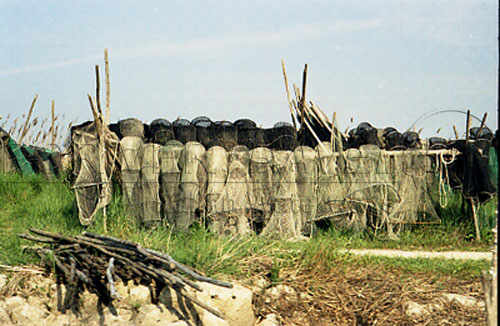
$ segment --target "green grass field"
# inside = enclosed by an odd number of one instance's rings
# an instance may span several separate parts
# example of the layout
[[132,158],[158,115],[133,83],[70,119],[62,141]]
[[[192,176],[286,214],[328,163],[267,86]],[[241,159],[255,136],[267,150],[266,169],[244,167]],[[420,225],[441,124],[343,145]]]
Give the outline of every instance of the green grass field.
[[[460,277],[478,277],[481,270],[489,269],[489,261],[473,261],[469,262],[448,260],[409,259],[358,257],[342,253],[337,249],[354,248],[392,248],[418,250],[453,250],[488,251],[491,244],[491,234],[488,223],[482,223],[483,240],[479,243],[475,242],[472,223],[459,216],[460,208],[458,197],[450,197],[449,207],[441,213],[442,224],[417,226],[412,230],[401,233],[399,240],[391,240],[380,233],[376,236],[368,232],[359,234],[332,229],[320,230],[310,241],[282,241],[266,239],[257,236],[241,238],[216,237],[197,225],[188,233],[182,234],[174,233],[169,226],[162,225],[155,229],[139,228],[133,219],[127,216],[118,188],[107,211],[106,227],[109,235],[138,242],[145,246],[169,253],[174,259],[212,275],[229,275],[242,278],[261,273],[266,273],[279,282],[279,269],[292,267],[297,269],[320,268],[343,265],[348,266],[377,265],[409,272],[435,273]],[[77,235],[84,231],[105,234],[103,214],[98,215],[94,224],[87,228],[79,225],[73,194],[68,183],[62,179],[51,182],[40,176],[23,177],[17,174],[0,175],[0,264],[19,265],[37,263],[37,258],[22,249],[33,244],[16,236],[32,227],[70,235]],[[481,208],[480,215],[483,220],[488,219],[495,209],[494,201]]]

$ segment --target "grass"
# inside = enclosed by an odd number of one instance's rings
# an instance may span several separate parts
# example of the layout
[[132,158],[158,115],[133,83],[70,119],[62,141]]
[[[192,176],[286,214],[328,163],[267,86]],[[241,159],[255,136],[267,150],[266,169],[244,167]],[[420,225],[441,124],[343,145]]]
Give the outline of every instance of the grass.
[[[107,234],[117,237],[138,242],[147,247],[169,253],[176,260],[214,276],[227,276],[246,278],[258,275],[265,276],[274,283],[281,282],[280,272],[285,269],[307,270],[314,269],[329,271],[332,267],[381,266],[410,274],[414,272],[455,276],[464,278],[479,277],[481,270],[489,269],[489,262],[483,261],[475,262],[447,260],[411,259],[372,257],[359,257],[343,253],[337,249],[350,248],[387,248],[441,250],[488,250],[490,243],[487,238],[479,244],[470,239],[470,226],[462,221],[448,219],[440,225],[419,227],[401,234],[399,241],[390,240],[381,235],[376,237],[369,233],[360,234],[332,229],[320,231],[310,241],[279,241],[259,237],[235,238],[215,236],[198,226],[193,227],[189,233],[174,233],[168,225],[161,225],[155,229],[139,228],[124,208],[119,190],[115,188],[115,194],[107,211]],[[50,182],[41,176],[22,177],[16,174],[0,175],[0,263],[10,265],[36,264],[37,258],[22,250],[23,246],[34,244],[18,238],[17,234],[26,232],[30,227],[38,228],[69,235],[77,235],[84,231],[105,234],[103,215],[99,213],[94,224],[86,228],[79,224],[72,191],[63,178]]]

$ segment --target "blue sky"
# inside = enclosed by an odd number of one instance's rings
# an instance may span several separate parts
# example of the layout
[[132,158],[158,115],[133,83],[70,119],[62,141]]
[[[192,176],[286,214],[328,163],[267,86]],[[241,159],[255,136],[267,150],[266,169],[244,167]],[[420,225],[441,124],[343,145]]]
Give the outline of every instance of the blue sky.
[[[216,120],[250,117],[263,126],[270,126],[279,121],[290,121],[280,62],[284,58],[290,83],[300,84],[304,62],[309,64],[307,98],[318,104],[329,117],[335,110],[342,130],[367,120],[377,127],[395,126],[403,131],[425,113],[448,109],[469,110],[478,117],[488,112],[488,125],[496,129],[497,83],[497,2],[476,0],[406,1],[387,0],[373,1],[126,1],[0,1],[0,115],[19,115],[27,111],[34,95],[40,94],[34,114],[44,117],[50,114],[50,101],[55,100],[57,112],[70,120],[84,121],[91,118],[87,95],[95,92],[94,64],[104,67],[103,50],[109,48],[111,83],[111,121],[136,116],[147,122],[160,117],[172,120],[180,116],[190,119],[199,115],[207,115]],[[423,136],[435,135],[438,128],[442,127],[440,135],[451,137],[453,123],[461,133],[465,128],[465,115],[445,113],[417,124],[417,129],[424,128]]]

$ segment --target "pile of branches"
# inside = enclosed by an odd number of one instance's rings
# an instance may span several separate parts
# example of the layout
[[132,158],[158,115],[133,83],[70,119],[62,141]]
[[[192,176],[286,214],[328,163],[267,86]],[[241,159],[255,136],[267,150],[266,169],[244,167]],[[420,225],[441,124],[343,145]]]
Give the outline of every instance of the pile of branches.
[[293,88],[295,99],[291,98],[287,75],[284,63],[282,59],[282,68],[289,107],[292,120],[294,127],[298,130],[300,142],[304,145],[313,146],[317,145],[324,146],[320,143],[324,141],[329,141],[334,146],[333,149],[337,151],[342,149],[345,142],[345,137],[336,126],[336,113],[335,111],[331,121],[316,103],[312,101],[306,102],[306,92],[308,69],[308,65],[305,63],[302,82],[302,92],[294,83]]
[[[120,296],[114,286],[115,280],[119,279],[125,284],[132,280],[136,283],[153,287],[152,300],[156,304],[163,288],[170,287],[180,296],[219,317],[224,318],[223,314],[198,300],[185,291],[187,286],[201,292],[200,287],[190,279],[211,283],[220,286],[231,288],[231,284],[206,277],[173,260],[170,256],[147,248],[143,248],[140,244],[107,236],[84,232],[82,236],[66,236],[37,229],[31,228],[30,233],[20,234],[21,238],[49,245],[29,248],[41,257],[46,269],[55,272],[57,283],[58,310],[63,313],[70,310],[77,315],[80,315],[79,297],[86,290],[98,296],[98,303],[100,311],[106,305],[112,314],[118,315],[112,301]],[[61,285],[64,284],[66,289],[64,298],[62,298]]]

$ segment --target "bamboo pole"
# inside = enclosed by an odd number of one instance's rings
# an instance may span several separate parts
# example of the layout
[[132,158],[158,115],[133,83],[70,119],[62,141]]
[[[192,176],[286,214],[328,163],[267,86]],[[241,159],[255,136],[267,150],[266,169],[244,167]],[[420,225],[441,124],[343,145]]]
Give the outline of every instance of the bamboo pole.
[[488,115],[486,111],[481,122],[479,129],[477,133],[477,137],[479,137],[480,133],[484,127],[485,125],[486,120]]
[[470,118],[471,113],[470,115],[470,110],[467,110],[466,123],[466,144],[469,140],[470,134],[469,130],[470,128],[471,119]]
[[51,113],[51,144],[54,145],[55,143],[55,104],[54,100],[52,100]]
[[19,141],[20,146],[27,132],[27,129],[35,104],[38,97],[38,94],[36,94],[33,100],[29,110],[27,118],[25,123]]
[[95,67],[96,79],[96,101],[97,110],[102,117],[102,112],[100,102],[100,82],[99,69],[99,65],[96,65]]
[[334,132],[333,132],[335,124],[336,118],[336,111],[333,112],[332,123],[331,122],[332,127],[330,141],[332,149],[332,152],[335,152],[334,136]]
[[289,108],[292,119],[293,125],[295,129],[296,131],[297,129],[297,124],[295,116],[293,112],[292,104],[291,99],[289,88],[288,81],[285,68],[284,60],[282,59],[281,58],[282,70],[284,78],[285,87],[287,95],[288,105],[289,103]]
[[303,73],[302,85],[301,104],[300,106],[302,118],[301,116],[301,130],[303,127],[303,125],[305,117],[305,113],[306,95],[307,78],[308,70],[308,66],[306,62]]
[[110,88],[109,69],[109,61],[108,50],[106,47],[105,52],[105,65],[106,85],[106,124],[110,124],[110,112],[109,108],[110,104]]

